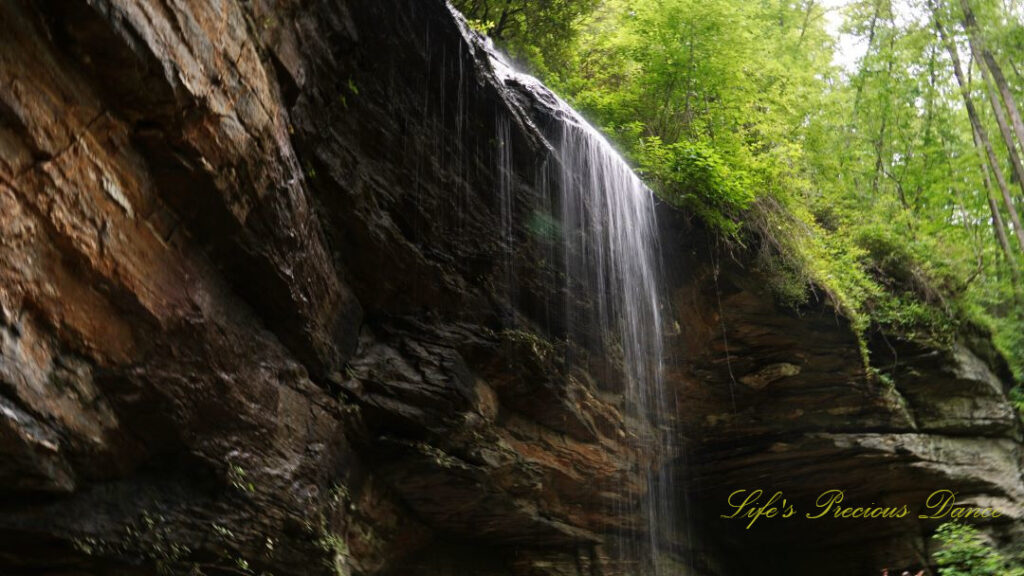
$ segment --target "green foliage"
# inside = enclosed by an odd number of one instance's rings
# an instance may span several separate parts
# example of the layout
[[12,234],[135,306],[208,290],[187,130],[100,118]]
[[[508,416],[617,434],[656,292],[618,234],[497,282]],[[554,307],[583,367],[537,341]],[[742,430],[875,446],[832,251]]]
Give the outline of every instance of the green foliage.
[[934,557],[939,567],[939,576],[1024,576],[1024,566],[1010,562],[988,544],[974,527],[965,524],[953,523],[945,523],[939,527],[933,538],[942,545],[941,549],[934,553]]
[[719,230],[731,235],[738,233],[737,220],[754,198],[747,175],[741,171],[731,169],[714,148],[706,143],[681,141],[665,146],[657,135],[640,140],[636,154],[641,173],[668,200],[676,204],[690,208]]
[[541,74],[550,68],[564,66],[569,54],[573,47],[572,41],[576,34],[579,21],[591,12],[597,4],[597,0],[453,0],[453,5],[462,12],[470,26],[490,36],[502,44],[512,57],[526,64]]
[[1013,405],[1020,414],[1024,417],[1024,387],[1018,385],[1010,390],[1010,399]]
[[[498,38],[533,65],[533,71],[605,130],[660,196],[695,213],[730,244],[751,247],[780,302],[799,307],[815,296],[829,299],[861,333],[876,327],[949,345],[967,324],[987,327],[1019,379],[1024,377],[1024,302],[1011,260],[1024,260],[1024,250],[1008,256],[995,239],[989,196],[971,128],[951,66],[926,5],[899,0],[854,0],[845,8],[843,31],[858,37],[867,52],[851,69],[840,69],[832,63],[834,40],[825,29],[825,6],[813,0],[605,0],[601,2],[512,2],[519,24]],[[970,0],[988,45],[1006,70],[1011,91],[1024,103],[1024,78],[1018,62],[1024,61],[1024,9],[996,0]],[[967,45],[959,2],[934,0],[956,42]],[[1001,144],[977,69],[968,71],[975,100],[996,146]],[[480,8],[488,3],[463,0],[457,3],[496,30],[494,6],[485,18]],[[1023,194],[1016,190],[1018,210],[1024,212]]]

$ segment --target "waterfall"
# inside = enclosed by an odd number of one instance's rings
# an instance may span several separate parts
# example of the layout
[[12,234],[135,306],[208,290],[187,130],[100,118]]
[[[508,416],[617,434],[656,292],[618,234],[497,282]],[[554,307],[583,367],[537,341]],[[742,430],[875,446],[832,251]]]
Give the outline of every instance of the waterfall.
[[[595,318],[583,321],[572,317],[572,307],[566,306],[567,339],[592,340],[595,335],[580,333],[597,325],[605,352],[621,354],[625,382],[623,387],[627,421],[632,424],[628,433],[637,437],[635,461],[646,478],[646,494],[630,494],[625,500],[639,502],[641,516],[647,520],[648,542],[642,542],[629,530],[623,530],[617,543],[622,563],[638,567],[636,574],[668,575],[672,572],[659,564],[657,551],[674,533],[671,465],[650,467],[649,463],[672,453],[670,421],[674,408],[664,390],[663,365],[664,349],[659,278],[660,251],[657,241],[653,194],[607,140],[574,109],[531,76],[516,71],[503,56],[492,48],[488,51],[495,74],[508,85],[513,84],[552,108],[557,128],[546,132],[554,157],[542,179],[544,200],[548,202],[547,180],[557,183],[560,194],[560,229],[567,294],[583,285],[595,301]],[[503,236],[511,240],[508,218],[511,194],[508,175],[512,170],[508,123],[499,119],[499,165]]]
[[[676,571],[661,564],[659,552],[675,535],[673,492],[670,461],[673,452],[671,423],[675,408],[665,391],[663,373],[664,344],[660,274],[660,251],[657,241],[653,194],[599,131],[537,79],[516,70],[489,40],[470,31],[459,13],[451,8],[468,42],[484,52],[497,79],[543,109],[551,124],[541,131],[552,152],[549,159],[532,178],[539,193],[538,212],[558,222],[554,249],[564,269],[566,301],[582,290],[594,306],[583,314],[566,302],[565,340],[621,360],[623,401],[627,437],[633,438],[632,467],[646,480],[641,494],[627,493],[617,500],[635,507],[616,511],[620,517],[640,516],[647,526],[623,526],[617,532],[613,561],[631,576],[675,576]],[[515,242],[515,199],[512,131],[508,117],[500,111],[496,120],[496,148],[493,158],[496,170],[503,271],[510,305],[516,299]]]
[[[562,101],[568,119],[562,123],[560,139],[556,142],[562,195],[561,220],[563,224],[567,277],[581,279],[593,288],[597,303],[598,324],[611,339],[603,344],[606,349],[620,348],[623,361],[627,415],[630,422],[641,423],[647,420],[655,425],[669,421],[670,408],[663,385],[663,341],[658,268],[659,259],[652,194],[606,140]],[[639,499],[647,523],[649,551],[657,551],[661,539],[672,534],[672,519],[670,466],[646,471],[647,494]],[[656,456],[669,453],[669,435],[636,423],[631,432],[638,436],[636,461],[641,465]],[[645,554],[628,535],[621,539],[620,546],[627,557],[642,558]],[[651,554],[649,569],[657,576],[665,573],[659,569],[656,555]]]

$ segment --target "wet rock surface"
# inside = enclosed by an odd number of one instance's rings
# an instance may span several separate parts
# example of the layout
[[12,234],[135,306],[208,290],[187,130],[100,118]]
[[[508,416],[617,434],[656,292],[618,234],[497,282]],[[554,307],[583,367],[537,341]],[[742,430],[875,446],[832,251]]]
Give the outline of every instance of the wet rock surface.
[[[198,568],[204,573],[589,575],[628,572],[609,561],[616,531],[644,532],[633,497],[645,490],[634,453],[638,423],[625,423],[617,356],[598,342],[565,342],[571,319],[586,318],[594,303],[567,281],[552,239],[537,168],[549,159],[550,106],[502,85],[441,2],[412,0],[10,2],[0,3],[0,568],[3,574],[149,574]],[[685,529],[671,545],[683,570],[698,573],[809,573],[826,561],[840,575],[922,563],[934,521],[760,523],[750,530],[719,518],[733,489],[778,489],[807,505],[826,488],[845,488],[850,502],[921,503],[934,489],[956,489],[959,500],[1004,510],[990,532],[1007,543],[1022,538],[1021,424],[1004,396],[1009,377],[982,338],[947,349],[878,336],[870,342],[872,358],[892,384],[868,376],[848,323],[824,301],[796,311],[777,306],[748,257],[723,255],[687,216],[661,205],[658,213],[671,321],[667,378],[679,401],[677,455],[656,455],[677,469]],[[504,233],[496,167],[499,117],[510,125],[512,229]]]
[[[847,322],[825,303],[788,311],[772,303],[767,279],[740,260],[715,257],[700,237],[684,226],[665,243],[667,260],[685,262],[675,272],[673,304],[677,316],[687,319],[673,347],[680,362],[674,375],[684,408],[679,415],[690,449],[678,466],[688,485],[692,514],[707,531],[700,536],[727,558],[728,573],[818,573],[823,566],[838,574],[861,574],[927,567],[932,550],[929,535],[945,519],[919,519],[938,512],[925,504],[936,490],[954,490],[957,503],[1001,510],[1003,518],[976,521],[988,529],[995,542],[1015,551],[1022,537],[1022,461],[1020,421],[1005,397],[1012,376],[982,338],[950,348],[905,340],[874,331],[867,341],[875,374],[867,374]],[[761,503],[780,490],[797,511],[791,519],[760,519],[748,530],[748,520],[719,518],[736,511],[726,503],[734,490],[765,490]],[[822,492],[844,490],[843,507],[908,507],[903,519],[835,519],[833,507],[822,519],[806,519],[823,511],[816,504]],[[671,215],[660,220],[671,230]]]

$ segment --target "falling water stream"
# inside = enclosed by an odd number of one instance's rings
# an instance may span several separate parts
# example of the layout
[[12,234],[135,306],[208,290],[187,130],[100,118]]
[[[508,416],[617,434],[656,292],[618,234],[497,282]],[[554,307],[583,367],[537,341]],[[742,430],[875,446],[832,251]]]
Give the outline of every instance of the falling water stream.
[[[537,177],[544,203],[560,212],[550,215],[557,219],[568,299],[582,286],[594,303],[594,318],[573,318],[572,306],[566,305],[567,340],[594,341],[595,325],[605,354],[620,356],[625,380],[623,388],[628,434],[635,438],[634,464],[647,482],[642,494],[624,494],[622,500],[635,508],[616,512],[643,517],[647,525],[640,530],[623,527],[617,540],[617,559],[635,575],[675,576],[672,570],[660,564],[658,550],[674,534],[671,466],[653,465],[672,453],[670,424],[674,409],[664,388],[663,367],[664,350],[659,276],[660,251],[657,241],[653,195],[606,139],[577,112],[535,78],[517,71],[487,40],[482,41],[497,79],[549,107],[554,123],[545,132],[554,156]],[[497,164],[503,241],[509,247],[513,245],[512,144],[508,118],[498,117],[496,130],[498,142]],[[505,254],[510,293],[514,288],[513,256]],[[548,182],[560,199],[551,203]],[[474,35],[464,28],[468,39]]]
[[[625,378],[626,408],[635,429],[630,431],[637,439],[636,461],[641,465],[669,452],[668,435],[653,432],[642,422],[668,423],[669,408],[663,384],[663,341],[658,274],[659,252],[655,233],[654,204],[651,192],[602,136],[565,103],[559,101],[566,113],[557,145],[562,198],[561,221],[563,225],[567,275],[594,287],[599,325],[609,338],[603,347],[621,350]],[[671,479],[668,466],[644,470],[647,487],[646,495],[640,495],[641,515],[648,522],[650,569],[657,575],[663,574],[652,551],[657,550],[661,539],[672,533]],[[628,558],[642,558],[646,553],[625,533],[618,546]]]

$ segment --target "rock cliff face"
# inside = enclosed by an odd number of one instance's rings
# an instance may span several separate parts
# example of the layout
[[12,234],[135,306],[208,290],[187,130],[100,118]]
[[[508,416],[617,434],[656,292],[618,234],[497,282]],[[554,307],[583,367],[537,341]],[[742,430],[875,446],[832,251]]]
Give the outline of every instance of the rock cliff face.
[[[362,574],[610,575],[630,570],[612,562],[615,532],[645,530],[628,495],[644,491],[620,397],[622,377],[614,354],[595,343],[566,344],[566,318],[592,304],[566,281],[546,245],[539,166],[549,158],[544,103],[503,85],[442,3],[434,0],[276,0],[49,1],[5,0],[0,15],[0,574]],[[748,257],[721,255],[701,228],[666,205],[658,213],[671,319],[667,378],[679,403],[677,452],[649,464],[675,467],[683,532],[668,544],[683,573],[710,574],[836,573],[857,574],[925,563],[933,521],[916,519],[917,509],[934,489],[956,489],[959,501],[1000,508],[1004,516],[986,526],[1005,544],[1024,537],[1021,423],[1005,398],[1006,370],[980,337],[947,351],[878,334],[871,355],[888,379],[867,378],[853,332],[826,302],[794,312],[777,306]],[[729,492],[757,488],[780,490],[806,510],[826,488],[847,489],[847,503],[912,505],[903,521],[762,519],[751,529],[722,518]],[[502,211],[496,158],[510,153],[512,214]]]

